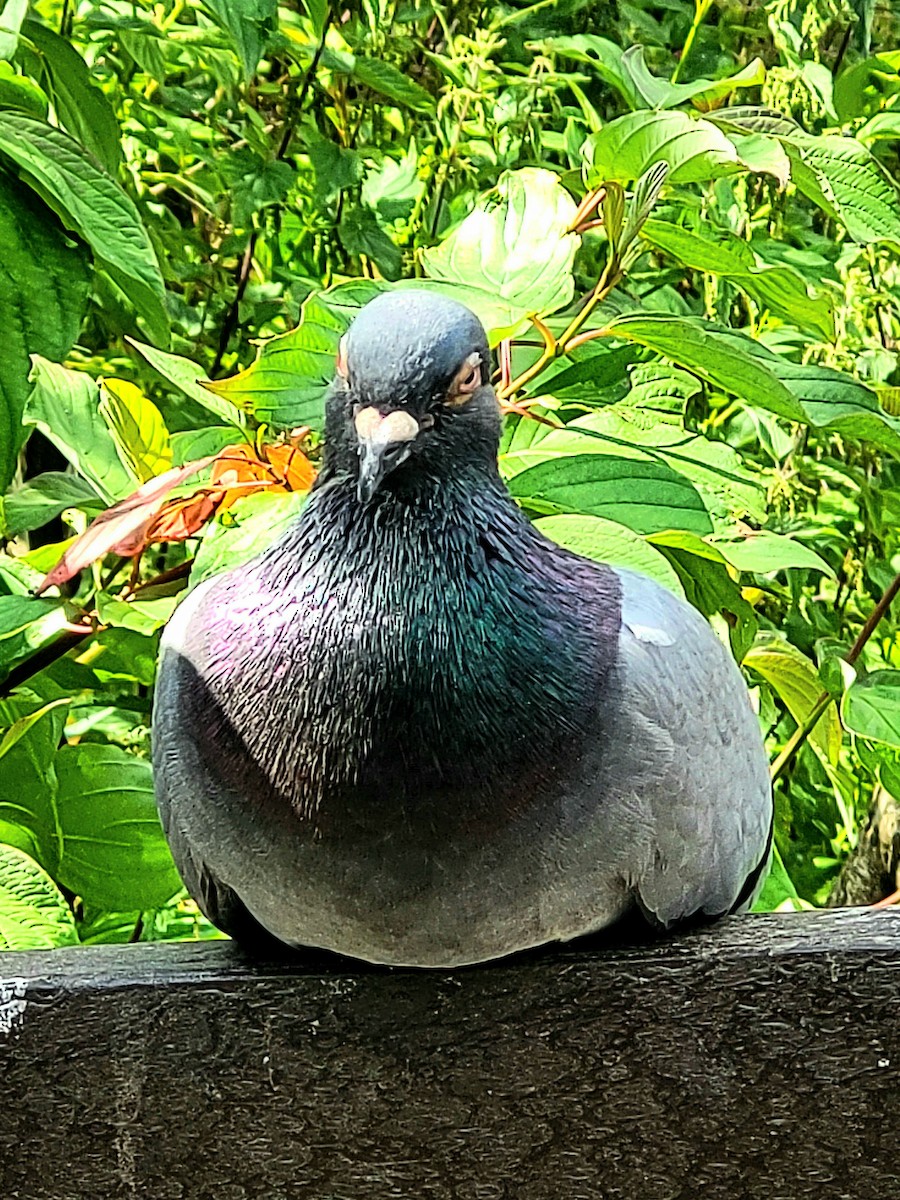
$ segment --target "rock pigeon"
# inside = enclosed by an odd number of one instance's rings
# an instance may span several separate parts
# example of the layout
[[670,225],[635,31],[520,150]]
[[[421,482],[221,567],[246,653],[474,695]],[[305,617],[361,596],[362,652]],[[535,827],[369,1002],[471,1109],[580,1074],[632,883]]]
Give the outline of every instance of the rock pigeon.
[[451,968],[596,931],[635,911],[663,929],[747,908],[760,886],[771,850],[772,798],[762,737],[738,668],[706,622],[693,608],[647,577],[580,557],[543,537],[513,502],[497,470],[500,418],[484,328],[465,306],[426,290],[397,289],[363,307],[341,344],[336,377],[327,394],[323,467],[305,508],[288,530],[251,562],[203,582],[186,595],[164,633],[153,721],[155,779],[162,823],[186,886],[212,921],[247,945],[273,938],[292,947],[318,947],[381,964]]

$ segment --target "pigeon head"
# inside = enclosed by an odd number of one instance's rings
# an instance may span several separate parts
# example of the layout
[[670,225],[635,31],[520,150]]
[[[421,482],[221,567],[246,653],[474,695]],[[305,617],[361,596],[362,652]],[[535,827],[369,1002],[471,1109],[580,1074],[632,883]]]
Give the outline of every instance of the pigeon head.
[[363,308],[340,343],[336,378],[327,400],[328,467],[356,479],[358,499],[367,505],[380,490],[413,486],[420,479],[484,468],[495,472],[499,431],[499,407],[490,382],[490,359],[486,334],[477,317],[462,304],[425,290],[403,289],[381,295]]

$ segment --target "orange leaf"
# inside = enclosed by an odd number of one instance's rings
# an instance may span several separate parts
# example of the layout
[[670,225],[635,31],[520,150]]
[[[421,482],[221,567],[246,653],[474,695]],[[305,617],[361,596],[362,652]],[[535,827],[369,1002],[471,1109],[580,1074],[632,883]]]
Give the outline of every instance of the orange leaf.
[[208,466],[214,459],[210,456],[172,469],[145,483],[130,496],[119,502],[94,519],[82,535],[73,541],[57,564],[45,577],[34,592],[39,596],[49,588],[65,582],[94,561],[111,552],[130,557],[139,554],[145,545],[147,533],[164,504],[167,494],[191,475]]
[[265,445],[258,454],[256,447],[248,444],[228,447],[221,452],[213,465],[211,476],[213,484],[229,487],[222,500],[222,508],[229,507],[249,490],[268,490],[278,492],[307,491],[316,475],[311,463],[304,453],[291,445]]
[[145,544],[153,542],[173,542],[182,541],[195,535],[221,505],[222,497],[220,490],[204,489],[189,496],[177,499],[165,505],[145,534]]

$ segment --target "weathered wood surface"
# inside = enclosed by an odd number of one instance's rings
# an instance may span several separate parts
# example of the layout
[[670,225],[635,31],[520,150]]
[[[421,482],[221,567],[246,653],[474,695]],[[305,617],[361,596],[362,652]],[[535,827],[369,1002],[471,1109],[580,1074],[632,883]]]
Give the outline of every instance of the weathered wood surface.
[[99,1200],[139,1196],[152,1200],[444,1200],[719,1200],[872,1200],[895,1196],[900,1168],[896,1105],[900,1096],[900,913],[845,911],[778,917],[744,917],[658,944],[565,948],[453,973],[367,970],[323,958],[253,965],[230,944],[113,947],[0,957],[0,1195],[6,1200]]

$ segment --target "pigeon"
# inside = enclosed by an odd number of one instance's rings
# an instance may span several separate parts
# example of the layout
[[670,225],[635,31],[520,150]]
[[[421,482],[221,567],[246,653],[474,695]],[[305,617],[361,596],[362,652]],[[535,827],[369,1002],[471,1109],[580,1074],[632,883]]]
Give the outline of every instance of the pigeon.
[[745,684],[730,654],[698,611],[649,577],[581,557],[543,537],[511,497],[497,469],[501,419],[484,328],[468,307],[423,288],[384,292],[360,310],[340,344],[336,376],[327,393],[322,469],[300,516],[258,556],[189,590],[164,632],[153,716],[154,771],[161,821],[185,885],[209,919],[246,946],[317,948],[387,966],[451,968],[593,933],[630,915],[661,930],[746,909],[758,893],[770,858],[773,812],[766,753]]

